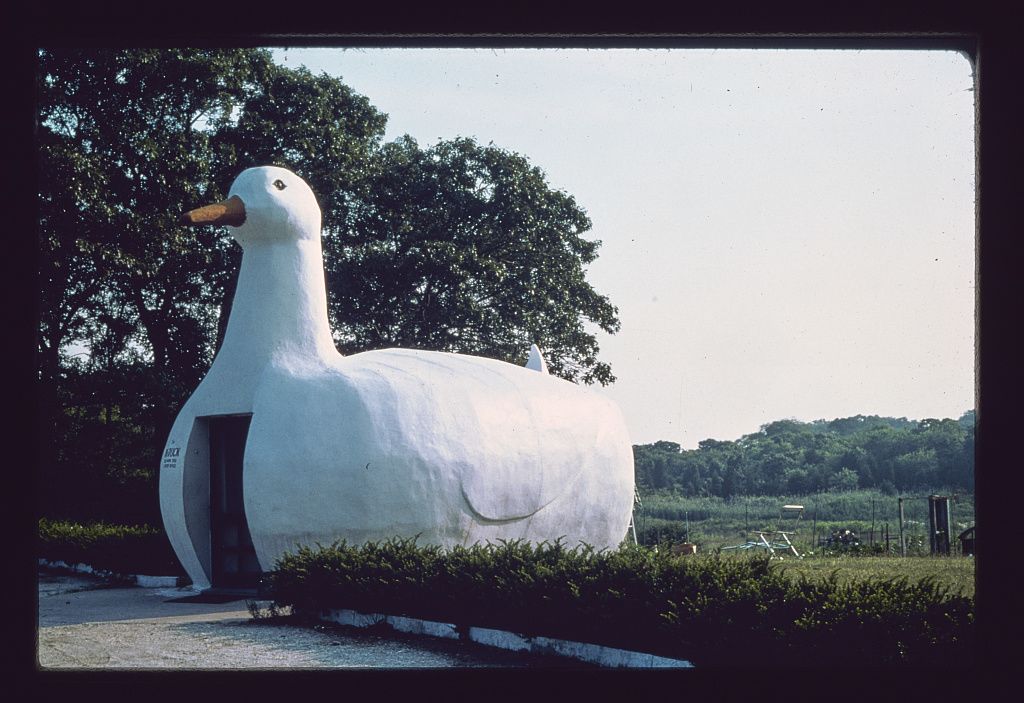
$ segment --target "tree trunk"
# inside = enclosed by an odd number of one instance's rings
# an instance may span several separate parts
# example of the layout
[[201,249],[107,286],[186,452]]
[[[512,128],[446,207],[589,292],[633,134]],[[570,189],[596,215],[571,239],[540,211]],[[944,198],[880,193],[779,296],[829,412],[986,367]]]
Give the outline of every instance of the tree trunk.
[[160,375],[167,370],[169,341],[167,321],[164,316],[147,308],[143,299],[141,287],[133,284],[132,293],[133,303],[138,313],[144,329],[152,351],[152,363],[156,372]]
[[43,509],[51,507],[49,498],[53,498],[53,489],[60,484],[58,461],[58,448],[60,439],[57,435],[59,425],[58,420],[61,409],[59,401],[60,357],[59,350],[59,341],[51,338],[37,352],[37,378],[39,385],[36,410],[38,425],[38,453],[41,502]]

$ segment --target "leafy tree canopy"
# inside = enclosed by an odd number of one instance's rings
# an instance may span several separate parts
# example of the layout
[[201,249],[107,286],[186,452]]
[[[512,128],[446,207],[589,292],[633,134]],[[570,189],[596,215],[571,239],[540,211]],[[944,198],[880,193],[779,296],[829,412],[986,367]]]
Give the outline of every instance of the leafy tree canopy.
[[596,338],[584,331],[584,319],[611,333],[619,328],[615,308],[586,282],[584,267],[596,259],[599,243],[583,238],[591,222],[570,195],[549,187],[542,171],[517,154],[461,138],[423,149],[408,137],[382,145],[386,117],[337,79],[273,65],[266,50],[40,51],[39,98],[41,235],[44,245],[42,351],[48,354],[43,375],[57,373],[63,348],[74,340],[171,371],[191,388],[212,360],[218,320],[222,329],[239,252],[222,231],[182,229],[174,220],[182,210],[220,197],[240,169],[270,162],[291,168],[308,181],[322,201],[331,320],[345,352],[397,345],[482,354],[519,362],[534,341],[546,349],[552,372],[577,381],[608,383],[615,379],[606,363],[598,362]]
[[973,410],[956,419],[927,419],[916,422],[907,419],[857,415],[853,417],[807,423],[791,420],[775,421],[735,441],[702,440],[696,450],[681,450],[678,444],[664,441],[633,446],[637,481],[641,488],[680,491],[689,495],[773,495],[870,488],[892,491],[942,487],[972,489],[974,484],[974,435]]
[[608,365],[598,360],[596,339],[583,329],[586,318],[610,333],[619,329],[615,308],[586,282],[584,267],[596,259],[598,243],[582,237],[592,224],[570,195],[549,188],[542,171],[517,154],[467,139],[444,140],[426,150],[407,137],[382,146],[351,226],[332,238],[327,281],[333,293],[331,304],[340,346],[347,352],[390,346],[456,351],[524,363],[531,341],[543,348],[551,372],[574,381],[608,383],[615,379]]
[[[599,243],[585,237],[592,223],[571,195],[551,188],[542,172],[524,156],[460,137],[423,148],[409,137],[383,144],[386,116],[337,78],[274,65],[269,52],[257,49],[46,50],[39,51],[37,73],[39,181],[40,292],[39,365],[44,425],[55,438],[42,462],[55,476],[81,470],[82,455],[101,476],[111,451],[75,451],[84,432],[108,448],[134,446],[126,475],[151,472],[174,414],[208,368],[223,335],[241,253],[224,228],[185,229],[176,222],[182,211],[223,198],[238,171],[269,163],[288,167],[307,180],[318,196],[323,213],[325,263],[332,328],[342,353],[398,346],[472,353],[524,364],[531,341],[543,347],[551,372],[576,382],[608,384],[615,379],[585,323],[613,333],[620,328],[615,307],[586,282],[585,267],[596,259]],[[74,344],[86,346],[88,354],[71,351]]]

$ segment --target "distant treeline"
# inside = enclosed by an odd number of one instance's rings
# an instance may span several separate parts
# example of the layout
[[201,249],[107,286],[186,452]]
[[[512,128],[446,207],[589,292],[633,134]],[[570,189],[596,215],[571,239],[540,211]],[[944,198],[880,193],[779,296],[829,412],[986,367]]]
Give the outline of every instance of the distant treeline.
[[807,423],[793,420],[780,420],[762,426],[760,430],[734,441],[702,440],[695,450],[683,450],[678,443],[666,441],[634,446],[636,478],[640,490],[675,489],[689,495],[719,496],[800,494],[828,490],[847,490],[873,487],[888,493],[938,486],[970,489],[974,484],[975,411],[970,409],[958,419],[928,419],[917,421],[900,418],[858,415],[829,421],[819,420]]

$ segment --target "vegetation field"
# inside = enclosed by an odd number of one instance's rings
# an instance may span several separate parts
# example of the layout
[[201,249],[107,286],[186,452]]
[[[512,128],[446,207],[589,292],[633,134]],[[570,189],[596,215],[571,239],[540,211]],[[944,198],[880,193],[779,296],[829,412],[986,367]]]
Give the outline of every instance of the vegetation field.
[[[787,575],[829,576],[834,571],[840,583],[856,580],[906,578],[913,583],[928,577],[954,594],[974,596],[974,559],[962,556],[957,535],[975,522],[974,494],[937,489],[903,496],[904,530],[908,557],[900,558],[899,497],[872,490],[826,492],[808,495],[705,497],[689,497],[670,491],[641,493],[634,515],[639,543],[664,548],[684,540],[698,545],[698,556],[719,553],[737,558],[764,551],[760,549],[729,549],[758,539],[756,530],[783,530],[796,533],[789,536],[802,558],[782,555]],[[951,495],[952,556],[930,556],[928,533],[928,494]],[[847,529],[857,534],[858,547],[845,550],[830,548],[825,542],[832,533]],[[782,505],[801,505],[805,507],[800,517],[783,515]]]
[[[899,515],[899,496],[886,494],[876,490],[858,490],[771,496],[736,496],[729,498],[710,496],[692,497],[669,491],[640,493],[640,501],[633,513],[639,541],[645,544],[686,540],[697,543],[706,550],[740,544],[756,530],[784,530],[797,533],[790,537],[804,549],[813,550],[834,531],[848,529],[856,532],[862,545],[883,545],[888,532],[890,551],[898,551],[900,526]],[[904,534],[912,553],[927,553],[928,494],[951,495],[951,529],[954,546],[958,546],[955,536],[975,523],[974,493],[936,489],[903,496]],[[802,514],[783,514],[784,505],[803,505]]]
[[810,555],[800,559],[783,559],[780,567],[787,576],[794,577],[805,575],[816,580],[835,574],[839,584],[868,579],[881,579],[906,578],[908,582],[915,583],[925,579],[933,579],[938,586],[949,589],[950,595],[973,597],[975,592],[975,564],[973,558],[924,556],[903,558],[887,556]]

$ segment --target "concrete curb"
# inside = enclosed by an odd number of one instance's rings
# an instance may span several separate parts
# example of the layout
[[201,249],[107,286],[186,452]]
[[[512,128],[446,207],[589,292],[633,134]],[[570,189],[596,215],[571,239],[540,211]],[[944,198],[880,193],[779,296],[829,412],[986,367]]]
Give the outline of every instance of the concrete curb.
[[358,628],[363,628],[383,624],[397,631],[453,639],[465,639],[482,645],[514,651],[567,657],[611,668],[693,668],[693,664],[686,660],[667,658],[645,653],[586,643],[536,636],[528,636],[507,631],[476,627],[470,627],[462,634],[454,624],[422,620],[413,618],[372,613],[368,614],[348,609],[326,611],[320,614],[320,619]]
[[135,577],[137,586],[144,588],[173,588],[178,586],[179,581],[179,577],[173,576],[154,576],[150,575],[136,574]]
[[52,561],[39,557],[38,564],[46,567],[64,569],[80,573],[92,574],[103,577],[126,576],[135,580],[136,585],[143,588],[173,588],[179,586],[180,577],[174,576],[157,576],[138,574],[128,574],[124,575],[109,571],[94,568],[87,564],[81,563],[69,564],[63,561]]

